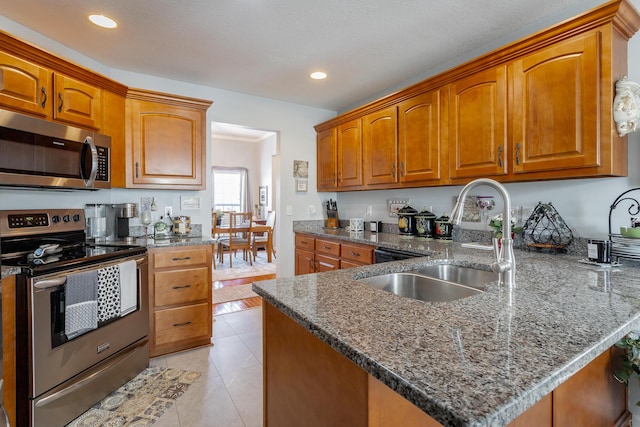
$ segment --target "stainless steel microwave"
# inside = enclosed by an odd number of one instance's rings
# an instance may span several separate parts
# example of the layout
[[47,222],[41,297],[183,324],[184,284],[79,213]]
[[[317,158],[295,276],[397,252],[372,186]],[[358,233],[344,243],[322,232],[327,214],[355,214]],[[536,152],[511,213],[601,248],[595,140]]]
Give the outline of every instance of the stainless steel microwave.
[[95,190],[111,188],[110,169],[110,156],[111,138],[91,131],[48,121],[5,110],[0,110],[0,186],[42,188]]

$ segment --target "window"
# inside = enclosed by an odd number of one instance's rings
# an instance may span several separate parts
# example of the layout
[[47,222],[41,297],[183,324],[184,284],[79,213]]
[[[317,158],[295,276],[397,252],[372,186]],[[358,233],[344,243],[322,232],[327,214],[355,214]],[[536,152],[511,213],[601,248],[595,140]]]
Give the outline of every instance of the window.
[[239,211],[237,212],[247,211],[247,206],[250,206],[247,199],[247,170],[243,168],[213,168],[213,205],[215,210],[228,211]]

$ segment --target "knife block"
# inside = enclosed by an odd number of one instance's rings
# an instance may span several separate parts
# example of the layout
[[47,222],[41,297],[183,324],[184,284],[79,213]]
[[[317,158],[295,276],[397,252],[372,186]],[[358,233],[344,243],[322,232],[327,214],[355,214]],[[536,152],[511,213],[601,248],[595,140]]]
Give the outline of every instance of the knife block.
[[328,213],[328,217],[327,222],[326,224],[327,228],[331,228],[335,229],[339,228],[339,222],[338,215],[337,211],[330,211]]

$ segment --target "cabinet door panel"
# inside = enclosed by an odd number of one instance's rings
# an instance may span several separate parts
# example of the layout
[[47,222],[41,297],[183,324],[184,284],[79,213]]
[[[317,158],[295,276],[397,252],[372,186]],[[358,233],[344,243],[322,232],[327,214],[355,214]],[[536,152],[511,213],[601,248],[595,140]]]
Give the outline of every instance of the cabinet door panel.
[[440,105],[440,91],[434,91],[416,96],[399,104],[398,109],[399,141],[399,182],[416,182],[436,180],[440,179],[441,126]]
[[357,119],[339,126],[337,131],[338,145],[338,187],[342,188],[357,187],[361,187],[363,183],[362,168],[362,162],[363,158],[362,151],[361,120]]
[[101,89],[95,87],[63,75],[54,75],[54,92],[55,100],[53,100],[54,109],[53,113],[54,119],[96,129],[100,128],[102,113],[102,108]]
[[507,97],[506,66],[501,66],[480,72],[452,84],[451,88],[450,109],[450,165],[449,169],[451,178],[467,178],[505,175],[507,172],[506,151],[507,134],[506,119]]
[[314,259],[314,254],[313,252],[300,249],[295,249],[295,275],[301,275],[313,273],[315,272]]
[[366,185],[371,184],[392,184],[398,181],[398,170],[397,129],[397,114],[396,107],[392,106],[381,111],[367,115],[363,120],[364,173],[364,182]]
[[51,73],[46,69],[5,53],[0,52],[0,105],[45,118],[51,117]]
[[514,173],[599,166],[598,145],[598,116],[599,76],[600,64],[598,58],[599,33],[594,32],[534,53],[513,64],[514,94]]
[[317,137],[317,185],[318,191],[335,191],[337,184],[337,143],[336,128],[332,128],[319,133]]

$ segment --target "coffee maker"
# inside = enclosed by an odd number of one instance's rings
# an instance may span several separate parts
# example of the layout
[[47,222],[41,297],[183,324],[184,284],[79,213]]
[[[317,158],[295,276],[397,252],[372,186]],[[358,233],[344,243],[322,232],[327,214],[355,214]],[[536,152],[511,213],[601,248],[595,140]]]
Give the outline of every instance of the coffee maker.
[[135,203],[124,203],[120,204],[85,204],[86,233],[87,239],[97,242],[105,242],[125,239],[127,241],[134,239],[129,235],[129,219],[137,216],[137,207]]
[[129,234],[129,220],[137,216],[137,205],[134,203],[123,203],[113,205],[115,212],[116,223],[115,228],[115,235],[116,239],[132,240],[133,238]]

